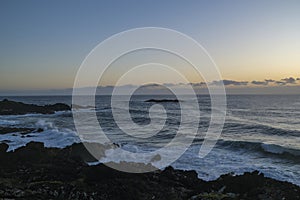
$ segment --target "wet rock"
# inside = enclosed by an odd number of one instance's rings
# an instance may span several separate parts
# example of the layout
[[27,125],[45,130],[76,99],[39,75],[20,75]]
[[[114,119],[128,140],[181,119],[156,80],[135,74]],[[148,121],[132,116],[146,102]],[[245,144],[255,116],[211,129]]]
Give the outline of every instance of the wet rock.
[[22,137],[34,137],[32,136],[27,134],[32,133],[40,133],[44,131],[42,128],[35,129],[33,128],[10,127],[0,127],[0,135],[12,133],[19,133],[17,134],[13,134],[13,136],[19,136],[21,133]]
[[265,184],[264,183],[265,179],[263,174],[258,172],[259,171],[255,171],[251,173],[247,172],[242,175],[232,176],[231,174],[223,175],[218,179],[218,183],[226,186],[226,189],[225,187],[224,192],[243,193],[249,192],[254,190],[257,188],[258,188]]
[[66,111],[71,110],[71,107],[65,104],[59,103],[51,105],[40,106],[38,105],[31,104],[27,104],[20,102],[10,101],[6,99],[2,100],[4,101],[0,101],[0,115],[22,115],[30,113],[47,114],[53,114],[57,111]]
[[16,133],[21,133],[19,134],[25,135],[34,131],[36,129],[32,128],[27,128],[11,127],[0,127],[0,134]]
[[[43,143],[32,142],[12,152],[7,152],[8,144],[0,144],[0,199],[4,198],[11,199],[119,199],[211,199],[250,199],[300,199],[300,188],[290,183],[278,181],[265,177],[259,172],[246,173],[242,175],[235,176],[231,174],[221,176],[218,180],[208,182],[198,179],[196,171],[190,171],[176,170],[171,167],[161,170],[157,170],[147,173],[127,173],[115,170],[103,164],[91,166],[87,165],[86,161],[91,160],[92,156],[88,155],[88,151],[84,150],[86,144],[74,144],[63,149],[53,148],[46,148]],[[97,156],[105,156],[104,151],[108,148],[118,148],[113,145],[92,144],[89,146],[102,152]],[[121,163],[128,166],[143,167],[151,167],[151,164],[125,163]]]
[[5,153],[9,147],[6,143],[1,143],[0,146],[0,153]]
[[44,131],[42,128],[38,128],[35,132],[40,133]]

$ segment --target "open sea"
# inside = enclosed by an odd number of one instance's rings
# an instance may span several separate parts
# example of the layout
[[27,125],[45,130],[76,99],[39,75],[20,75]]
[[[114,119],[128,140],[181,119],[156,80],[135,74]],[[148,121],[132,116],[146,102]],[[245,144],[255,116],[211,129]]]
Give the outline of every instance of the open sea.
[[[223,174],[232,172],[238,174],[250,171],[258,170],[269,177],[294,183],[300,186],[300,95],[227,95],[227,106],[226,121],[221,136],[213,150],[205,158],[199,158],[198,153],[203,141],[203,136],[209,125],[211,112],[210,97],[205,95],[199,95],[198,99],[201,117],[198,129],[198,133],[189,149],[175,162],[171,164],[175,169],[196,170],[200,179],[213,180]],[[0,141],[9,144],[9,152],[31,141],[44,142],[45,146],[62,148],[81,141],[76,133],[72,111],[51,114],[35,114],[0,116],[0,127],[19,127],[44,128],[42,133],[32,133],[25,137],[18,133],[0,134]],[[121,148],[134,152],[150,151],[154,148],[158,148],[169,142],[175,136],[180,124],[180,107],[178,103],[170,102],[161,103],[167,111],[167,120],[162,130],[156,135],[148,139],[136,140],[131,137],[126,136],[114,121],[109,96],[96,96],[96,109],[89,107],[88,102],[85,108],[78,108],[74,112],[83,113],[96,111],[99,123],[107,136],[115,143],[119,144]],[[147,125],[154,119],[149,117],[149,108],[154,104],[145,101],[151,99],[162,99],[173,98],[168,96],[135,95],[130,102],[130,112],[132,120],[139,126]],[[21,102],[41,105],[59,103],[65,103],[71,106],[72,96],[11,96],[9,97],[0,97],[0,100],[7,99]],[[116,154],[112,161],[118,162],[123,160],[134,161],[124,157],[120,154]],[[94,142],[93,138],[98,134],[91,131],[89,141]],[[159,119],[163,116],[159,114],[151,116]],[[190,113],[195,112],[194,108],[190,107]],[[194,120],[191,116],[190,121],[192,125]],[[122,95],[118,100],[122,103]],[[103,162],[109,161],[104,158]],[[189,134],[188,129],[185,134]]]

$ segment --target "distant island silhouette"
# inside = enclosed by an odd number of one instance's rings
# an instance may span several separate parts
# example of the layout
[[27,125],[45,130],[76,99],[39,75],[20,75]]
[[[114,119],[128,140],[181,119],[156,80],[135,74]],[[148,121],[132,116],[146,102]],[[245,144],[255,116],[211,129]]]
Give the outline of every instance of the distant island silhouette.
[[178,102],[180,101],[177,99],[150,99],[145,101],[146,102],[152,102],[156,103],[169,102],[175,102],[173,103]]

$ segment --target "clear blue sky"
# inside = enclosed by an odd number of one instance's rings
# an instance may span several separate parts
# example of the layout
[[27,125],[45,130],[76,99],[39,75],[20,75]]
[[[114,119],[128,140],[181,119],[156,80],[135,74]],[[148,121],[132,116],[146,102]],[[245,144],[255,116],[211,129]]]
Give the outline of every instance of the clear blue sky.
[[189,35],[202,44],[209,52],[217,63],[225,79],[242,80],[262,80],[266,78],[279,79],[289,77],[300,77],[300,1],[279,1],[275,0],[263,1],[241,1],[237,0],[203,1],[85,1],[61,1],[55,0],[51,1],[31,0],[22,1],[10,0],[1,0],[0,5],[0,89],[60,88],[71,87],[77,70],[85,56],[100,42],[113,34],[132,28],[148,26],[156,26],[174,29]]

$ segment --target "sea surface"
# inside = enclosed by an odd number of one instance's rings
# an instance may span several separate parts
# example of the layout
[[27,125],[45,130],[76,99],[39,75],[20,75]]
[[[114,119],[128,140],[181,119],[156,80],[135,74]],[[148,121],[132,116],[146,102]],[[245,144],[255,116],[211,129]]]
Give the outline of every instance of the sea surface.
[[[171,164],[175,169],[196,170],[200,179],[213,180],[226,173],[233,173],[238,174],[249,171],[259,170],[269,177],[294,183],[300,186],[300,95],[228,95],[226,118],[222,134],[212,151],[205,158],[199,158],[198,153],[210,121],[211,109],[210,97],[205,95],[197,96],[199,109],[189,106],[191,115],[188,121],[194,126],[192,113],[199,110],[201,118],[198,124],[198,131],[193,143],[185,153],[175,162]],[[81,141],[77,135],[72,112],[66,111],[53,114],[35,114],[0,116],[0,127],[20,127],[43,128],[43,133],[32,133],[25,137],[18,133],[0,134],[0,141],[9,144],[9,152],[31,141],[44,142],[45,146],[62,148]],[[85,107],[79,108],[73,111],[82,114],[96,111],[99,123],[105,133],[111,140],[127,151],[138,152],[150,151],[154,148],[160,148],[172,140],[179,128],[181,111],[179,103],[173,102],[165,102],[161,104],[167,111],[167,118],[165,124],[159,133],[148,139],[137,140],[124,134],[114,121],[109,96],[96,96],[96,109],[90,107],[88,102]],[[144,126],[154,121],[153,117],[159,120],[165,115],[159,113],[149,116],[149,109],[154,103],[144,102],[150,99],[173,99],[173,96],[163,96],[135,95],[130,102],[130,108],[131,120],[139,126]],[[57,103],[65,103],[71,106],[72,96],[10,96],[8,97],[0,97],[0,100],[5,99],[41,105]],[[117,162],[124,160],[133,162],[135,158],[127,158],[120,154],[116,154],[111,160]],[[90,136],[87,140],[93,142],[98,133],[90,131]],[[121,95],[118,101],[122,102],[123,97]],[[187,135],[190,129],[185,129]],[[110,161],[103,158],[103,162]],[[186,96],[187,102],[190,96]]]

